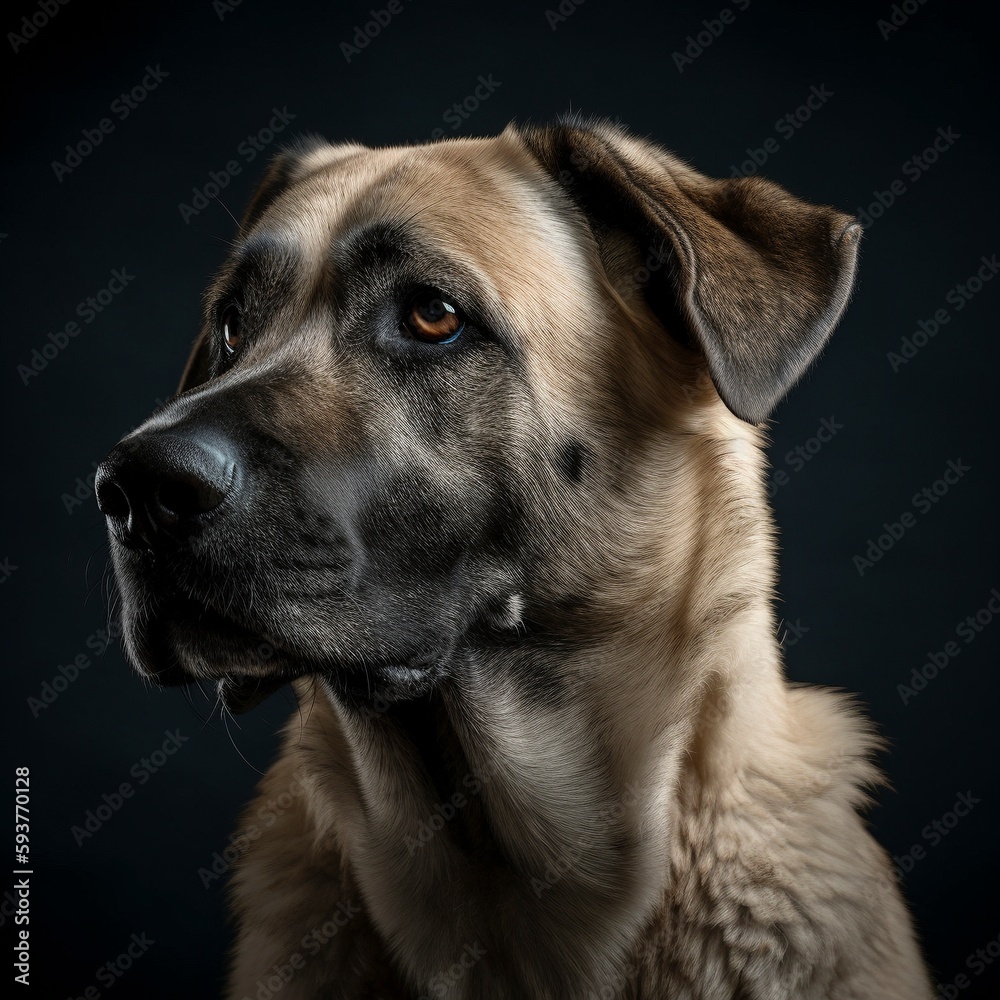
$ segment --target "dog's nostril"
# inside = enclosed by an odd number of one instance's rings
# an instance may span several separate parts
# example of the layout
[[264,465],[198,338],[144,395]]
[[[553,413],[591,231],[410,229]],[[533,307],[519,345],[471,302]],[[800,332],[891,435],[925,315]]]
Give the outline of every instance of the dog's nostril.
[[175,523],[183,518],[209,512],[220,504],[225,494],[214,485],[204,480],[177,480],[162,481],[155,490],[155,498],[160,518],[167,523]]
[[106,478],[97,484],[96,497],[99,509],[106,517],[127,520],[130,514],[130,507],[128,499],[124,491],[113,482]]

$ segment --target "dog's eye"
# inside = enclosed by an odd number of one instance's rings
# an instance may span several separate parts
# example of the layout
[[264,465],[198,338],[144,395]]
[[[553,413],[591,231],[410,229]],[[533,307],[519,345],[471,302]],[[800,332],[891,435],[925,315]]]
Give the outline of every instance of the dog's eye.
[[465,327],[465,317],[459,308],[438,292],[429,290],[420,293],[411,300],[403,319],[403,326],[407,334],[416,339],[434,344],[445,344],[456,340],[462,333]]
[[224,310],[221,320],[221,327],[223,340],[227,353],[231,355],[237,351],[241,343],[242,338],[240,310],[236,305],[230,305]]

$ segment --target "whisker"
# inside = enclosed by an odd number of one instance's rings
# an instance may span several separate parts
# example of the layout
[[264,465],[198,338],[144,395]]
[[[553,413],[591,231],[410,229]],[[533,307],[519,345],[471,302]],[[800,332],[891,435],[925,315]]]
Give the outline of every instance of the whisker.
[[266,773],[258,768],[249,761],[237,745],[229,729],[227,717],[231,718],[235,723],[235,719],[223,704],[221,716],[231,743],[234,748],[247,766],[262,776]]
[[220,204],[236,225],[238,228],[240,224],[238,219],[233,214],[228,207],[219,196],[214,196],[213,200]]

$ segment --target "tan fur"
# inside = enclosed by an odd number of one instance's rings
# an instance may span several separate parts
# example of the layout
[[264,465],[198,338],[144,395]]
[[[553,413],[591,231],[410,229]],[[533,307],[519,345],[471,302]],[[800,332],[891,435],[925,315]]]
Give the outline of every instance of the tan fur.
[[[228,996],[254,998],[296,955],[303,963],[275,994],[283,1000],[311,998],[550,998],[554,1000],[925,1000],[932,995],[907,913],[885,856],[857,813],[878,776],[870,761],[873,732],[845,696],[790,685],[784,677],[772,603],[775,581],[774,530],[764,491],[764,433],[728,410],[712,383],[725,352],[682,345],[667,335],[633,276],[648,248],[632,232],[593,224],[514,129],[495,139],[373,151],[354,146],[315,149],[296,163],[291,186],[262,211],[268,229],[286,234],[306,260],[288,323],[310,329],[310,290],[322,280],[326,247],[373,219],[411,217],[427,241],[463,267],[519,336],[537,409],[525,412],[513,448],[533,449],[585,431],[597,486],[566,500],[556,485],[536,498],[551,509],[542,544],[565,555],[539,570],[546,593],[587,597],[586,642],[558,660],[559,697],[537,699],[501,670],[461,676],[427,704],[426,727],[465,802],[425,844],[411,846],[442,801],[413,743],[383,715],[348,713],[316,677],[295,682],[301,706],[286,727],[282,755],[260,786],[263,803],[299,782],[306,791],[253,840],[233,879],[233,903],[239,929]],[[764,277],[743,301],[731,289],[775,262],[710,216],[723,190],[670,155],[604,127],[589,136],[594,163],[611,147],[633,173],[657,179],[676,253],[702,257],[721,241],[720,270],[699,285],[707,338],[719,313],[757,315],[757,294],[787,299],[773,310],[805,308],[846,291],[805,284],[768,293]],[[273,417],[289,440],[336,442],[355,391],[343,365],[325,355],[317,336],[259,350],[263,369],[293,352],[316,373]],[[436,453],[393,429],[390,443],[440,476],[449,475]],[[813,265],[806,249],[774,266],[791,277]],[[303,941],[324,924],[330,931],[316,955]],[[339,905],[357,909],[343,926],[331,924]],[[848,220],[829,212],[821,223],[843,229]]]

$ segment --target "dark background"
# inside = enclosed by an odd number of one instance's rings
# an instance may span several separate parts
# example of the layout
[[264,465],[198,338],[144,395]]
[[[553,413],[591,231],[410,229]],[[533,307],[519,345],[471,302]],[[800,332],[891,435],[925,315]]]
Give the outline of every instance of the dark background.
[[[900,863],[930,963],[945,996],[995,997],[1000,960],[977,973],[975,951],[998,945],[997,653],[1000,623],[986,624],[966,643],[955,628],[998,593],[995,444],[999,281],[986,283],[959,311],[947,297],[1000,248],[994,193],[997,157],[991,7],[931,0],[885,37],[876,22],[893,16],[891,3],[801,6],[754,0],[691,62],[678,67],[673,56],[723,10],[722,0],[660,4],[588,0],[552,27],[545,13],[558,3],[403,3],[401,12],[349,63],[342,52],[374,3],[194,5],[94,4],[73,0],[14,53],[9,35],[2,59],[9,72],[0,256],[5,284],[2,376],[6,451],[0,600],[7,639],[9,764],[31,767],[33,986],[44,997],[78,997],[90,986],[119,997],[217,997],[228,943],[222,879],[205,889],[197,873],[220,851],[275,748],[275,732],[293,708],[288,690],[226,730],[203,699],[143,689],[115,646],[96,657],[107,618],[105,533],[86,479],[115,441],[172,391],[199,323],[199,296],[235,232],[234,222],[265,166],[264,153],[249,163],[238,147],[284,107],[296,118],[267,148],[306,130],[376,144],[422,141],[439,128],[449,135],[491,134],[513,118],[543,120],[568,109],[613,117],[669,146],[707,173],[724,176],[774,138],[763,172],[803,197],[854,212],[905,186],[866,231],[856,296],[820,364],[780,407],[774,421],[775,508],[782,539],[781,592],[791,678],[857,690],[890,745],[881,762],[891,782],[870,815],[875,832]],[[77,304],[106,286],[115,268],[135,279],[26,385],[18,369],[75,315]],[[243,167],[216,201],[185,223],[178,208],[233,158]],[[133,797],[78,846],[72,830],[125,780],[136,786]],[[908,510],[916,523],[862,576],[853,559]],[[52,165],[105,117],[115,124],[96,149],[59,180]],[[109,988],[96,971],[124,951],[134,933],[156,942]],[[896,372],[887,354],[943,308],[948,319]],[[949,640],[961,651],[914,696],[898,688]],[[142,82],[148,64],[168,74],[123,121],[111,109],[116,97]],[[169,729],[188,739],[142,786],[130,770],[161,745]],[[455,130],[444,113],[473,93],[481,74],[500,86]],[[924,512],[912,498],[941,477],[950,459],[970,469]],[[814,89],[832,95],[788,138],[777,127]],[[45,707],[31,702],[81,653],[90,664]],[[942,129],[958,136],[924,173],[912,163]],[[25,2],[3,14],[3,30],[15,32],[38,5]],[[843,427],[812,456],[808,448],[824,417]],[[961,792],[979,800],[964,819],[949,814]]]

